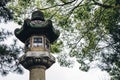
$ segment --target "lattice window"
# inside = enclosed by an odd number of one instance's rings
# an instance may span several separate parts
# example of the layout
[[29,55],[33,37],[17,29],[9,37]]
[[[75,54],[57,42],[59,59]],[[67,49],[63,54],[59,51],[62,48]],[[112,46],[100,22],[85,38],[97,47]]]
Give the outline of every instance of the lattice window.
[[43,41],[42,37],[34,37],[33,40],[33,47],[39,47],[43,46]]

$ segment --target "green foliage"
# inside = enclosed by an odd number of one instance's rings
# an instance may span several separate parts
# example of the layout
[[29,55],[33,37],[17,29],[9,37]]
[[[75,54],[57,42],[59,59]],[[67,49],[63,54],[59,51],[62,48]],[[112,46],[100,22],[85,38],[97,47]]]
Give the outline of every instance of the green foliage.
[[9,1],[12,1],[10,0],[1,0],[0,3],[0,18],[1,16],[0,21],[1,23],[1,19],[4,19],[4,22],[8,22],[6,21],[9,20],[13,19],[12,12],[7,6],[6,6]]
[[4,40],[5,41],[8,40],[9,37],[13,35],[11,32],[4,30],[6,29],[1,29],[0,32],[0,74],[4,76],[8,74],[10,72],[24,73],[23,72],[23,71],[19,64],[18,63],[18,56],[22,50],[22,49],[23,48],[16,46],[17,41],[16,43],[16,40],[14,40],[14,43],[10,45],[5,44]]
[[64,45],[63,44],[63,42],[61,41],[57,42],[56,42],[52,45],[51,46],[51,52],[54,53],[60,53],[61,51],[60,46]]
[[46,2],[52,4],[50,5],[54,5],[55,1],[56,0],[46,0]]
[[60,64],[60,66],[66,67],[70,67],[68,68],[72,67],[72,64],[75,63],[71,60],[67,58],[69,57],[65,54],[60,55],[58,58],[57,56],[57,60]]
[[4,41],[6,38],[7,37],[11,35],[12,35],[12,33],[8,31],[6,31],[3,29],[1,29],[0,32],[0,41]]

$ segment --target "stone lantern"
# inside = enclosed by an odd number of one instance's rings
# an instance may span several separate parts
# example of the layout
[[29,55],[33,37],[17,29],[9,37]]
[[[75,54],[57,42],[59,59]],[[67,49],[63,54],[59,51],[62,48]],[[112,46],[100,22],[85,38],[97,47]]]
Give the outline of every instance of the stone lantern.
[[20,57],[19,61],[22,66],[30,71],[30,80],[45,80],[45,70],[49,68],[54,62],[55,64],[55,57],[50,54],[50,44],[54,42],[59,36],[59,31],[54,29],[53,24],[52,26],[52,21],[50,20],[46,20],[45,22],[44,16],[42,12],[38,10],[39,11],[34,11],[32,14],[32,18],[30,19],[25,19],[24,22],[23,26],[19,29],[16,29],[15,31],[15,35],[19,40],[25,44],[25,54],[21,57]]

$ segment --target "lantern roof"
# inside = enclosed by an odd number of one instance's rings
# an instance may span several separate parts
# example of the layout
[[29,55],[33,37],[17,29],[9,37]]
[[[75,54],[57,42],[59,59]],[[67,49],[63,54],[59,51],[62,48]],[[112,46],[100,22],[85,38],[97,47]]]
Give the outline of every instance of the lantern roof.
[[24,23],[22,27],[21,28],[17,28],[15,31],[15,35],[18,39],[24,43],[25,43],[25,41],[29,38],[34,35],[45,35],[50,42],[51,43],[52,43],[58,38],[60,33],[59,32],[57,29],[56,31],[52,24],[52,21],[50,20],[46,20],[45,22],[44,17],[44,16],[42,12],[40,11],[35,11],[34,13],[33,11],[32,18],[33,19],[28,19],[24,20]]

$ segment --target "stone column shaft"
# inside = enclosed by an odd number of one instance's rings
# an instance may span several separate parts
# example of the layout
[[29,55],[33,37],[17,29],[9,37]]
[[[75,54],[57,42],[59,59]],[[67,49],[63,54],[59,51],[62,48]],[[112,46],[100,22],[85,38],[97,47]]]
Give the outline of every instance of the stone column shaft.
[[41,68],[37,67],[39,68],[34,68],[30,69],[30,80],[45,80],[45,68]]

